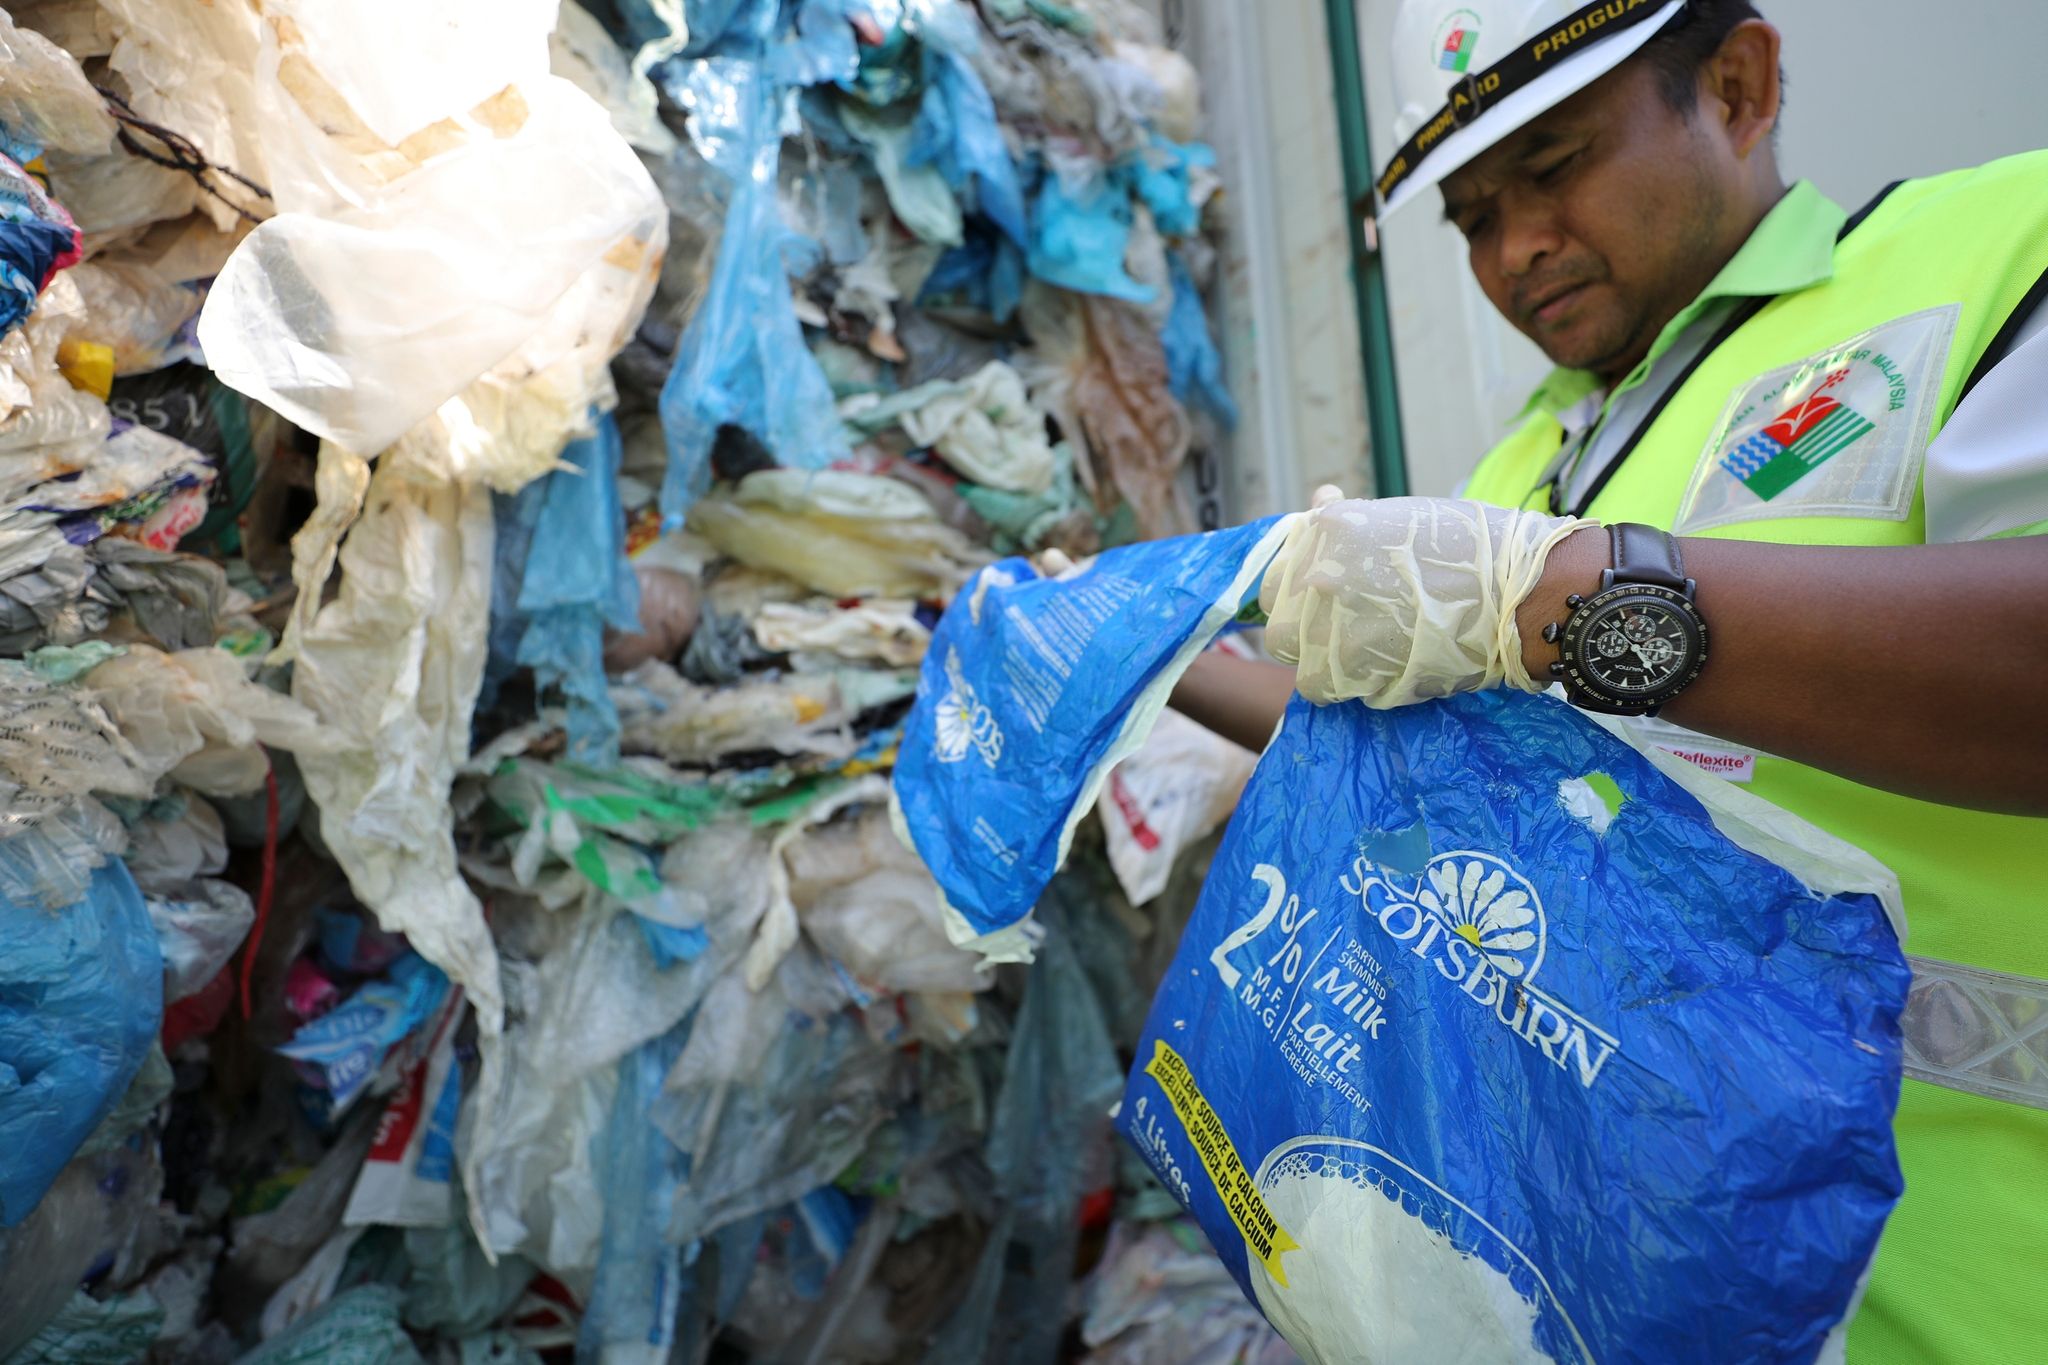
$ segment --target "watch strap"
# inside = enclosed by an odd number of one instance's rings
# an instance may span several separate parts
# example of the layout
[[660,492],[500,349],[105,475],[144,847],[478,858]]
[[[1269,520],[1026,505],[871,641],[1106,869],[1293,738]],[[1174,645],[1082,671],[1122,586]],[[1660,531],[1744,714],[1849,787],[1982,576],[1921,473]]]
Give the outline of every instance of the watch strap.
[[1641,523],[1613,523],[1609,528],[1613,565],[1611,582],[1616,583],[1645,583],[1684,593],[1689,589],[1679,544],[1672,535]]

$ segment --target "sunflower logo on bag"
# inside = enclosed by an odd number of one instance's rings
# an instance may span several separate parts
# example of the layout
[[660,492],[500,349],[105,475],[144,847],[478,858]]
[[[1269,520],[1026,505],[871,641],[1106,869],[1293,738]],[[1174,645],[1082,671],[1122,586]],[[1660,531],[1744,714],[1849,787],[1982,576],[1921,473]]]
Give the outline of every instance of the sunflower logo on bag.
[[990,709],[979,702],[972,686],[966,681],[956,650],[948,649],[945,668],[950,685],[947,695],[939,701],[934,713],[935,755],[940,762],[959,762],[971,752],[978,752],[989,767],[995,767],[1002,754],[1003,735]]
[[1540,904],[1533,890],[1519,874],[1493,858],[1475,854],[1452,854],[1433,861],[1426,870],[1415,900],[1454,933],[1478,949],[1490,964],[1511,979],[1521,980],[1534,974],[1544,954]]

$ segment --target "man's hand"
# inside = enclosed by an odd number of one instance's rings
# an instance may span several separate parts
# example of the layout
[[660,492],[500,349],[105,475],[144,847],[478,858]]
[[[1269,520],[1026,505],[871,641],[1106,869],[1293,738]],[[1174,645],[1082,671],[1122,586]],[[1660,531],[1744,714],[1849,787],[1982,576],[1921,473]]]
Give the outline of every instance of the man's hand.
[[1265,577],[1259,601],[1269,617],[1266,646],[1276,659],[1297,664],[1297,688],[1309,700],[1325,703],[1357,698],[1380,709],[1503,684],[1540,692],[1549,679],[1532,680],[1524,660],[1515,611],[1539,582],[1551,548],[1588,523],[1454,499],[1337,500],[1321,489],[1310,512],[1295,526]]

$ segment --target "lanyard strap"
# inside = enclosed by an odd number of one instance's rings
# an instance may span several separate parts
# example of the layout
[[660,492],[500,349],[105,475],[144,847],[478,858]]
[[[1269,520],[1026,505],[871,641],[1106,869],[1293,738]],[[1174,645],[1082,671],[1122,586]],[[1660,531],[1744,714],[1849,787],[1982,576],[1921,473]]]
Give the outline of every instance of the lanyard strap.
[[1614,36],[1662,12],[1668,0],[1596,0],[1511,51],[1506,57],[1478,73],[1468,73],[1452,87],[1447,102],[1398,149],[1375,185],[1383,202],[1400,184],[1409,179],[1449,133],[1468,125],[1487,109],[1529,85],[1564,58],[1576,55],[1598,40]]

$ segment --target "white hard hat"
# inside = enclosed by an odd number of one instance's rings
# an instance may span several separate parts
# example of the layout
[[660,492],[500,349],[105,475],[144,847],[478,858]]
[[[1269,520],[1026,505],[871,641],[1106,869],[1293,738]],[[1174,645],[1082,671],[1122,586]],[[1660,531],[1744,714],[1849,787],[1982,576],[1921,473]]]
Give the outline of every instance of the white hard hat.
[[1401,145],[1379,175],[1378,188],[1387,214],[1449,175],[1509,134],[1606,74],[1636,52],[1680,12],[1686,0],[1444,0],[1403,0],[1394,22],[1392,64],[1398,111],[1394,132]]

